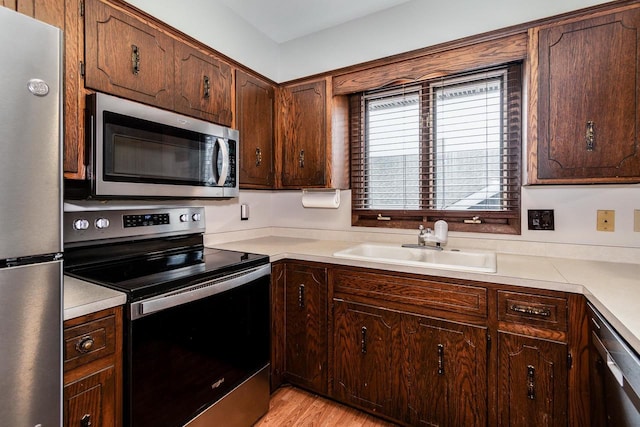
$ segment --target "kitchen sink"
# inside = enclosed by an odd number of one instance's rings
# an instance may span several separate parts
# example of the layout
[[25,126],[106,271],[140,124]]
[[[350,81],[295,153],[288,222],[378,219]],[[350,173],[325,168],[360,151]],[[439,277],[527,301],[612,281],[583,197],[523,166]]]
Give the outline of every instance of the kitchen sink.
[[364,243],[333,253],[334,257],[394,264],[398,264],[428,268],[476,272],[495,273],[497,266],[495,252],[455,249],[446,249],[441,251],[427,248],[402,247],[401,245],[395,245],[368,243]]

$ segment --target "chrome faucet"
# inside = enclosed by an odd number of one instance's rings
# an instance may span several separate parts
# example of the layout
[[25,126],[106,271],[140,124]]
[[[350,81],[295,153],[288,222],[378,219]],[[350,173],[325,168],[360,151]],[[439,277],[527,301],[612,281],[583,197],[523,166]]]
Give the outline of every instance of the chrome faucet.
[[425,228],[422,224],[419,225],[418,244],[403,244],[402,247],[415,248],[431,249],[435,250],[442,251],[441,241],[437,238],[430,228]]

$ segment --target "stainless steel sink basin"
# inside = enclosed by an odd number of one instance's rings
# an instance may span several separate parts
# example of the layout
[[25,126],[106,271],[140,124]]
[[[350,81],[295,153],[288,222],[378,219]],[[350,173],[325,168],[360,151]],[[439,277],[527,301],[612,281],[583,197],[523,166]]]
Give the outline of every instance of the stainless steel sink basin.
[[420,248],[407,248],[400,245],[394,245],[370,243],[364,243],[333,253],[335,257],[394,264],[399,264],[419,267],[462,271],[496,273],[496,256],[494,252],[470,250],[447,249],[442,251]]

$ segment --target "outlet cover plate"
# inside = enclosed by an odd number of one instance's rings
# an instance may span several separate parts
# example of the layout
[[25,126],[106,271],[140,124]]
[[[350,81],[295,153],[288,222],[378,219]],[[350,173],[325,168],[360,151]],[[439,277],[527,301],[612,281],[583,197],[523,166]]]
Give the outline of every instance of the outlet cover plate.
[[596,226],[597,231],[613,232],[615,229],[615,210],[598,210],[597,213],[597,228]]
[[528,230],[554,230],[555,225],[554,222],[554,209],[546,209],[544,210],[528,210]]
[[634,232],[640,232],[640,209],[635,209],[634,212]]

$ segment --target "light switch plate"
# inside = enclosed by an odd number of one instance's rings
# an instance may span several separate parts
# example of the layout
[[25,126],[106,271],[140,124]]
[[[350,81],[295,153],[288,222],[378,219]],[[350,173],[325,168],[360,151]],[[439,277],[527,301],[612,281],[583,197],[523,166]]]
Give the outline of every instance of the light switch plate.
[[596,226],[597,231],[601,231],[612,232],[615,230],[615,210],[598,210],[597,213],[597,228]]
[[640,232],[640,209],[635,209],[634,212],[634,232]]

